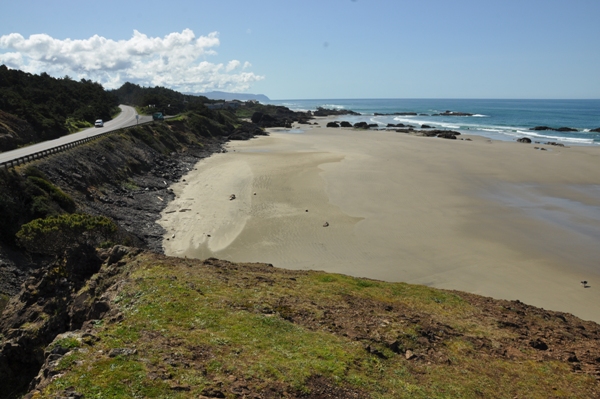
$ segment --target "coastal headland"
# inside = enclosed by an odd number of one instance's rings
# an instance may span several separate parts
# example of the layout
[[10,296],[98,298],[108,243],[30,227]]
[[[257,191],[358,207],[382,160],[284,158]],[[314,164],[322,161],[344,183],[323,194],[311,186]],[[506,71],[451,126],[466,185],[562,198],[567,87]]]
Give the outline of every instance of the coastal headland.
[[328,119],[318,119],[319,124],[292,129],[270,129],[270,136],[243,142],[229,142],[227,151],[201,161],[183,180],[172,187],[177,197],[163,212],[160,222],[166,231],[163,243],[166,254],[181,257],[216,258],[239,262],[265,262],[281,268],[321,270],[388,281],[399,281],[465,291],[501,299],[519,300],[543,308],[568,312],[584,319],[600,322],[600,249],[596,243],[600,233],[600,175],[594,173],[599,155],[596,147],[568,147],[495,141],[476,136],[455,140],[421,137],[390,131],[367,131],[348,128],[324,128]]

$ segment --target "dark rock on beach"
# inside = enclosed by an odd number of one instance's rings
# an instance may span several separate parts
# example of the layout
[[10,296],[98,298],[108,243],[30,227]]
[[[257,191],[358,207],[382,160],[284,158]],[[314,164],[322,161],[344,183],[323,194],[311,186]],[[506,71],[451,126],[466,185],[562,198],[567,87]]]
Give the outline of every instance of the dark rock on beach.
[[266,114],[261,113],[263,112],[255,112],[251,118],[252,123],[256,124],[264,128],[275,127],[288,127],[287,119],[282,119]]
[[393,113],[374,113],[375,116],[417,116],[417,113],[415,112],[397,112]]
[[472,116],[474,115],[470,113],[460,112],[450,111],[448,110],[442,113],[431,115],[434,116]]
[[517,142],[524,143],[530,143],[533,141],[529,138],[525,137],[521,138],[520,138],[516,140]]
[[340,126],[337,122],[333,121],[332,122],[328,122],[326,126],[326,127],[331,128],[339,128]]
[[350,123],[346,121],[342,121],[341,123],[340,121],[340,126],[343,127],[350,128],[352,127],[352,123],[351,125]]
[[549,130],[563,132],[576,132],[579,130],[574,128],[566,127],[555,128],[547,126],[537,126],[532,128],[528,130],[537,131],[545,131]]
[[395,130],[396,132],[403,133],[413,134],[418,136],[429,137],[436,137],[448,139],[456,139],[461,133],[456,131],[435,129],[429,130],[416,130],[412,128],[403,128]]
[[600,127],[595,129],[590,130],[591,132],[595,132],[600,133]]
[[361,114],[351,110],[337,109],[328,109],[320,107],[318,107],[316,111],[313,112],[313,116],[322,116],[320,117],[327,116],[348,115],[357,115],[355,116],[361,115]]
[[353,125],[354,128],[364,129],[368,129],[369,127],[367,123],[367,122],[362,121],[364,122],[358,122]]
[[410,125],[406,125],[402,123],[394,124],[390,123],[386,126],[388,127],[399,128],[409,127],[407,128],[412,128],[414,127]]
[[440,133],[435,137],[447,139],[451,139],[456,140],[456,136],[455,132],[443,132],[445,133]]
[[244,122],[237,128],[236,128],[228,138],[231,140],[247,140],[256,136],[263,136],[268,134],[262,129],[255,124],[246,122]]

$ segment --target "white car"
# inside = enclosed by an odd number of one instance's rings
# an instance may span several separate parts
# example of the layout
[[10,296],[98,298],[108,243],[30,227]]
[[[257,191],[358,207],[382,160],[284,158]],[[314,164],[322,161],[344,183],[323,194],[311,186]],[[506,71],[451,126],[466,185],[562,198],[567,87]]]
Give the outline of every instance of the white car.
[[104,126],[103,121],[102,119],[99,119],[95,121],[95,127],[102,127]]

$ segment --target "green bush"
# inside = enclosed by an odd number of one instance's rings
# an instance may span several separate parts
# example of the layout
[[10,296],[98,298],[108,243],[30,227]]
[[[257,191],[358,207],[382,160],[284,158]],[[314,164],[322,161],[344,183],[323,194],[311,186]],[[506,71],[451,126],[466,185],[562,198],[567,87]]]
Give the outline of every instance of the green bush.
[[27,179],[35,185],[45,191],[51,199],[57,203],[61,208],[68,212],[74,212],[76,208],[76,205],[73,199],[57,187],[48,181],[42,178],[34,176],[29,176]]
[[30,252],[52,255],[58,255],[69,249],[81,246],[94,246],[111,238],[117,233],[117,227],[113,221],[107,217],[84,214],[64,214],[57,216],[53,216],[43,219],[36,219],[23,225],[16,235],[18,242]]

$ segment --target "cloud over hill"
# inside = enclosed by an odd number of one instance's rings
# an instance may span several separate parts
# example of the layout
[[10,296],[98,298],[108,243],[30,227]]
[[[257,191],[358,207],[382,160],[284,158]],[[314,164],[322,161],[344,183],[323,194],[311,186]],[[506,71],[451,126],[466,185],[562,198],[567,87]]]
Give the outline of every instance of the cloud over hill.
[[44,72],[56,77],[69,76],[76,79],[90,79],[101,83],[105,88],[112,89],[117,88],[127,81],[144,86],[164,86],[180,91],[191,91],[200,92],[214,90],[237,91],[242,92],[248,90],[252,83],[265,78],[250,71],[251,63],[231,60],[225,64],[207,62],[206,58],[217,54],[215,50],[220,44],[217,31],[204,36],[197,37],[192,30],[186,29],[181,32],[170,33],[164,37],[150,37],[136,30],[130,39],[117,41],[96,35],[86,39],[57,39],[45,34],[34,34],[26,38],[17,33],[0,36],[0,64],[4,64],[8,67],[38,74]]

